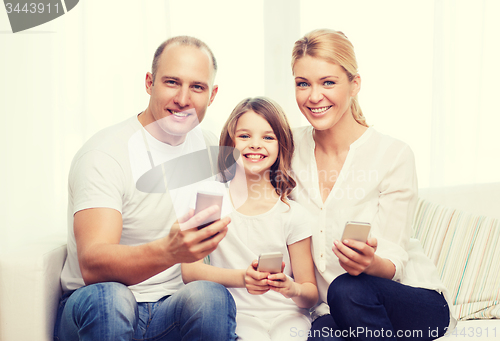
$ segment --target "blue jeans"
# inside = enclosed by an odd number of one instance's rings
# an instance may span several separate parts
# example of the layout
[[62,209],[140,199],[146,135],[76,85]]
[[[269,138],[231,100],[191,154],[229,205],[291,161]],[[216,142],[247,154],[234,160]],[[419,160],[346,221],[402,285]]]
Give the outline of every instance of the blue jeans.
[[309,336],[308,341],[334,340],[432,340],[444,335],[449,324],[449,309],[446,301],[442,295],[435,291],[407,286],[394,281],[363,274],[356,276],[344,274],[335,279],[330,285],[327,298],[330,309],[330,315],[322,316],[314,321]]
[[95,341],[148,340],[152,341],[171,340],[236,340],[235,327],[236,306],[231,295],[221,284],[204,281],[191,282],[171,296],[166,296],[156,302],[150,303],[137,303],[132,293],[125,285],[111,282],[95,284],[83,287],[73,292],[65,294],[61,299],[55,327],[54,340],[67,341],[79,340],[86,341]]

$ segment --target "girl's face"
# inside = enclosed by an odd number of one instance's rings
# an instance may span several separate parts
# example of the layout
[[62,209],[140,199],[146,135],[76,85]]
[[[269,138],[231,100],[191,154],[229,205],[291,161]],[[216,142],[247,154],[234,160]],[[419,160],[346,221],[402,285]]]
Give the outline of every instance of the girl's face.
[[248,111],[238,118],[235,133],[235,148],[239,150],[241,154],[241,158],[246,174],[264,174],[275,162],[279,153],[279,144],[272,128],[265,118],[253,111]]
[[355,96],[359,91],[360,87],[360,78],[358,74],[351,82],[341,66],[326,61],[322,59],[309,56],[304,56],[296,61],[293,69],[296,85],[296,101],[302,113],[316,130],[326,130],[332,128],[339,122],[347,120],[354,120],[350,111],[351,97]]

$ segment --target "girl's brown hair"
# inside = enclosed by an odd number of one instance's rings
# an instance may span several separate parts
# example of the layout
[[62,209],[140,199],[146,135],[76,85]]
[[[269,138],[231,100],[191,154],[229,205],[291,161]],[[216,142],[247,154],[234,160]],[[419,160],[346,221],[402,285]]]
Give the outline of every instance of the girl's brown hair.
[[[318,29],[307,34],[302,38],[295,42],[292,53],[292,70],[297,60],[307,55],[316,58],[320,58],[334,64],[338,65],[343,68],[351,82],[358,73],[357,68],[358,68],[353,46],[352,44],[342,32],[328,29]],[[351,101],[351,111],[354,118],[359,124],[368,127],[365,117],[364,117],[356,95]]]
[[[233,110],[226,122],[222,130],[219,142],[219,146],[224,146],[235,147],[235,133],[238,120],[241,116],[247,112],[252,111],[261,116],[267,121],[273,130],[278,142],[279,150],[277,159],[270,169],[270,180],[277,193],[285,203],[288,196],[296,185],[295,181],[291,175],[291,161],[294,150],[294,145],[292,133],[290,126],[283,110],[277,103],[266,97],[256,97],[243,99]],[[232,148],[220,148],[218,159],[218,168],[224,182],[231,180],[235,175],[235,160],[233,155]]]

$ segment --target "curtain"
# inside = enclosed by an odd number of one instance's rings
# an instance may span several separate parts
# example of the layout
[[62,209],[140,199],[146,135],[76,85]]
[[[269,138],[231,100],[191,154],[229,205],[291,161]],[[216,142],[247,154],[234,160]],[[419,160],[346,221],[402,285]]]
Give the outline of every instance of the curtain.
[[342,30],[354,44],[362,80],[360,102],[368,122],[380,131],[407,142],[415,152],[419,179],[421,187],[500,181],[500,166],[497,160],[500,150],[500,140],[495,130],[500,121],[495,100],[500,59],[496,41],[500,28],[495,19],[500,12],[497,0],[429,0],[407,1],[388,0],[324,1],[314,0],[272,1],[268,0],[246,1],[219,0],[209,1],[127,0],[81,0],[74,9],[57,19],[29,30],[12,34],[5,11],[0,10],[0,105],[1,119],[0,250],[50,234],[66,232],[67,177],[73,156],[83,143],[97,131],[137,114],[146,108],[149,98],[143,85],[156,47],[168,37],[182,34],[193,35],[203,40],[212,48],[219,65],[216,81],[220,89],[202,125],[218,135],[225,120],[236,104],[245,97],[263,95],[271,97],[283,106],[293,126],[306,124],[295,103],[290,58],[293,42],[306,32],[316,28],[325,27]]

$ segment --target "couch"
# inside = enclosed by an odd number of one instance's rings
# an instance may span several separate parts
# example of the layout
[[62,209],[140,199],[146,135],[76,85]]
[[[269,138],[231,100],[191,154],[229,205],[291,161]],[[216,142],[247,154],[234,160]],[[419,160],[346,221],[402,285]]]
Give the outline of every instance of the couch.
[[[454,300],[454,309],[460,320],[452,334],[439,340],[500,340],[500,275],[500,227],[500,183],[486,184],[421,190],[414,222],[414,236],[421,240],[425,252],[434,261],[443,280]],[[59,277],[66,256],[65,235],[57,235],[13,251],[5,252],[0,255],[0,341],[51,341],[56,309],[61,292]]]

